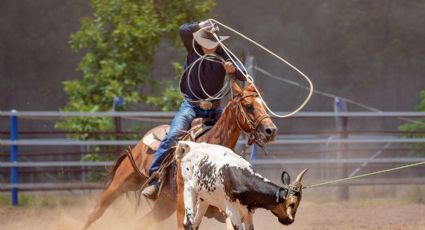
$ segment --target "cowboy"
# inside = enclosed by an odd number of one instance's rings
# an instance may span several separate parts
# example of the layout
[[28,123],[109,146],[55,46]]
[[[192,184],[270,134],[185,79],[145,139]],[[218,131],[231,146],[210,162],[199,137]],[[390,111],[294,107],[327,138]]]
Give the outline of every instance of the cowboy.
[[[214,33],[218,31],[218,26],[208,20],[199,22],[183,24],[180,28],[180,35],[185,47],[187,51],[187,56],[185,66],[186,70],[183,75],[180,82],[180,89],[184,96],[184,99],[170,126],[170,128],[165,138],[161,142],[155,155],[148,174],[151,175],[158,170],[165,157],[172,152],[172,148],[177,144],[178,138],[182,136],[190,127],[192,120],[199,117],[216,119],[221,114],[220,99],[225,93],[223,89],[226,74],[245,82],[245,77],[240,71],[236,69],[223,49],[219,44],[230,37],[228,36],[219,36]],[[143,195],[151,199],[155,199],[159,189],[159,183],[157,179],[153,179],[148,186],[142,191]]]

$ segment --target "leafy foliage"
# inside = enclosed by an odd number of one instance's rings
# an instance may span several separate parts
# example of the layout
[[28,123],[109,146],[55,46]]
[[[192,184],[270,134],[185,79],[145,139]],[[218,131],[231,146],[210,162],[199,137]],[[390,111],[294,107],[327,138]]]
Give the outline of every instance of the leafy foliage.
[[414,187],[416,188],[411,188],[409,192],[408,192],[406,197],[408,202],[410,203],[419,204],[425,204],[425,190],[419,187]]
[[[421,138],[425,137],[425,118],[420,118],[422,119],[417,119],[416,122],[412,123],[407,123],[400,126],[399,129],[402,131],[412,132],[412,133],[405,136],[416,138]],[[425,90],[420,91],[420,98],[421,100],[419,104],[416,108],[416,111],[421,112],[425,112]],[[417,146],[421,148],[425,148],[425,144],[414,144]]]
[[[417,122],[404,124],[399,127],[401,131],[412,131],[419,132],[417,131],[424,132],[425,132],[425,120],[423,117],[422,119],[418,119]],[[425,90],[422,90],[420,93],[421,102],[420,103],[416,108],[416,111],[421,112],[425,112]],[[408,136],[413,137],[424,137],[425,135],[421,133],[415,133]]]
[[[69,101],[62,111],[85,111],[94,112],[111,110],[114,98],[119,96],[128,104],[141,102],[148,97],[141,95],[139,91],[143,85],[153,86],[156,81],[150,77],[154,54],[159,45],[161,39],[168,39],[175,44],[179,44],[178,29],[182,23],[196,20],[204,17],[215,4],[214,0],[185,0],[179,1],[165,0],[91,0],[93,15],[82,20],[80,30],[70,36],[70,43],[73,51],[85,53],[77,69],[83,73],[83,79],[64,82],[64,89],[69,96]],[[87,133],[72,136],[79,139],[99,138],[88,133],[92,131],[104,131],[112,129],[112,118],[70,118],[56,124],[56,128]],[[179,97],[171,84],[167,82],[165,91],[164,100],[151,98],[151,103],[160,105],[165,110],[173,109],[176,104],[175,100]],[[125,110],[125,105],[120,109]]]
[[[179,105],[183,98],[183,97],[179,89],[175,87],[172,81],[165,81],[164,84],[165,86],[161,96],[148,96],[145,101],[149,104],[151,104],[161,108],[162,111],[170,111],[174,109],[178,108]],[[173,66],[176,80],[178,80],[183,73],[183,68],[179,63],[175,62],[172,63]]]
[[[160,39],[168,39],[175,45],[180,45],[178,29],[182,23],[198,20],[203,17],[215,4],[214,0],[108,0],[91,0],[93,15],[82,20],[80,30],[70,36],[70,45],[74,51],[84,53],[77,69],[83,73],[83,78],[79,80],[72,80],[64,82],[64,89],[69,96],[69,101],[62,111],[77,111],[94,112],[116,110],[125,110],[126,105],[133,103],[139,103],[147,100],[154,105],[158,105],[164,110],[171,110],[175,108],[181,96],[179,91],[169,81],[165,85],[164,95],[157,98],[140,94],[141,88],[148,90],[157,84],[150,74],[152,68],[154,54],[160,43]],[[56,124],[56,128],[77,132],[69,137],[77,139],[98,139],[102,140],[115,139],[114,135],[97,134],[113,129],[113,119],[102,117],[74,117],[65,119]],[[101,155],[100,152],[114,150],[113,146],[94,147],[89,154],[82,157],[81,161],[90,161],[109,160],[111,156]],[[96,172],[87,173],[87,179],[95,182],[103,176]],[[126,104],[117,107],[113,105],[117,97],[122,98]]]

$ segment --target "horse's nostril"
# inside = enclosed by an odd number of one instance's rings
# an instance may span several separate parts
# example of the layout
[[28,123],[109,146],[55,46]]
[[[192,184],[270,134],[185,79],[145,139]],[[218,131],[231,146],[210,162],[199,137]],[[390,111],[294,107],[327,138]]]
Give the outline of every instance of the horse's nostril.
[[261,131],[264,137],[269,141],[272,141],[270,140],[274,139],[275,135],[276,135],[277,129],[274,125],[268,124],[266,124],[262,126]]
[[273,133],[272,129],[268,128],[265,129],[266,134],[271,135]]
[[267,135],[269,136],[273,135],[276,130],[271,128],[268,128],[265,130]]
[[272,127],[268,127],[264,129],[264,134],[265,134],[267,138],[273,138],[275,134],[277,129],[275,127],[271,126]]

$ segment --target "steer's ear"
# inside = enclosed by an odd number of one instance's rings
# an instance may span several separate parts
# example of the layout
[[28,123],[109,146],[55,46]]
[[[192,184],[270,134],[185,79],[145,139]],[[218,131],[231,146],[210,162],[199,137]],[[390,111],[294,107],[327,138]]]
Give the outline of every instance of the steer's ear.
[[283,171],[281,175],[281,180],[284,185],[289,185],[290,183],[290,179],[291,181],[289,174],[285,171]]

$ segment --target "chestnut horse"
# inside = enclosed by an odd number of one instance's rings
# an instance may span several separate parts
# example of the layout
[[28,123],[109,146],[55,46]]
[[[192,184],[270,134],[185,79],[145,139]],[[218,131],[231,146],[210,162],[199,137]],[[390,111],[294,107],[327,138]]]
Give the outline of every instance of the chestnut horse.
[[[263,103],[255,89],[252,85],[248,85],[242,90],[236,82],[232,80],[233,97],[228,103],[214,127],[210,129],[207,133],[197,139],[196,142],[205,142],[213,144],[220,144],[233,150],[242,131],[247,133],[251,142],[254,141],[261,146],[269,142],[274,140],[277,128],[267,114]],[[149,178],[142,176],[134,170],[129,159],[123,154],[117,161],[111,174],[111,180],[102,193],[95,207],[89,215],[86,221],[83,229],[87,229],[92,223],[102,216],[107,207],[119,196],[127,192],[140,190],[141,185]],[[176,166],[174,163],[168,170],[162,191],[149,213],[143,219],[149,221],[160,221],[169,217],[176,209]],[[155,152],[141,140],[136,145],[131,152],[136,163],[146,176],[150,166]],[[217,217],[217,213],[211,215]],[[152,128],[145,136],[153,130]]]

